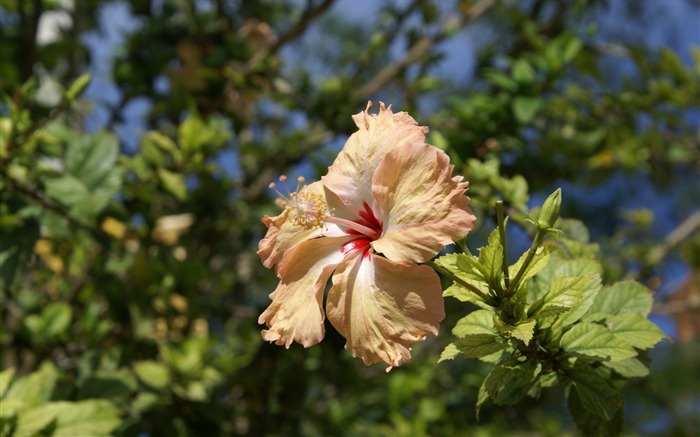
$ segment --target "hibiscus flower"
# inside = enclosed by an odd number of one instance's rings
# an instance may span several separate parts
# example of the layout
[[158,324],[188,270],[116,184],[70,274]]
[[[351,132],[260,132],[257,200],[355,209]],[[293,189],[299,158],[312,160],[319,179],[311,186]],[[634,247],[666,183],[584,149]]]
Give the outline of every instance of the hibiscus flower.
[[[262,218],[269,231],[259,245],[258,253],[266,267],[275,269],[281,283],[270,296],[272,302],[258,319],[269,327],[261,333],[265,340],[289,347],[293,341],[308,347],[321,341],[325,334],[324,323],[325,316],[347,341],[345,347],[355,357],[359,356],[366,365],[383,362],[391,368],[409,360],[411,347],[430,333],[436,335],[445,313],[439,276],[430,267],[418,264],[429,261],[445,246],[467,234],[474,226],[475,218],[468,206],[469,198],[464,194],[469,184],[460,176],[451,177],[453,168],[445,152],[425,143],[426,129],[405,112],[394,113],[381,102],[378,114],[369,114],[370,102],[366,110],[352,117],[359,130],[352,135],[323,179],[298,189],[280,203],[286,208],[279,216]],[[323,309],[324,291],[329,278],[332,284]]]

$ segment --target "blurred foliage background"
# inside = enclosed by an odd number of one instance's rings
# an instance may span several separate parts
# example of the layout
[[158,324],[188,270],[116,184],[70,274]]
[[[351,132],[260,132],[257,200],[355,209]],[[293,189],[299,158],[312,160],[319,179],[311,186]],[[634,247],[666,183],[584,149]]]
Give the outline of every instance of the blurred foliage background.
[[[0,206],[2,309],[0,396],[0,435],[76,435],[173,436],[204,435],[406,436],[575,435],[561,392],[545,392],[540,400],[509,407],[484,406],[478,422],[473,414],[477,391],[489,365],[465,360],[435,364],[456,319],[475,309],[449,300],[441,335],[416,347],[412,362],[386,375],[382,366],[365,367],[343,349],[344,341],[329,324],[324,342],[307,350],[295,344],[288,350],[261,342],[257,319],[277,281],[272,271],[264,270],[254,251],[265,230],[259,218],[278,210],[266,185],[280,174],[321,176],[354,127],[350,116],[363,110],[368,100],[389,102],[431,128],[429,142],[449,152],[456,170],[471,182],[469,194],[480,225],[467,242],[475,250],[493,227],[493,201],[502,198],[516,223],[554,187],[563,186],[563,214],[578,239],[597,252],[605,267],[605,282],[633,277],[657,291],[654,318],[674,340],[651,351],[651,376],[626,386],[625,435],[700,435],[700,361],[698,309],[700,305],[700,143],[699,133],[700,55],[698,30],[691,27],[700,20],[700,4],[690,0],[461,1],[257,0],[1,0]],[[511,225],[512,251],[522,251],[529,244],[524,230]]]

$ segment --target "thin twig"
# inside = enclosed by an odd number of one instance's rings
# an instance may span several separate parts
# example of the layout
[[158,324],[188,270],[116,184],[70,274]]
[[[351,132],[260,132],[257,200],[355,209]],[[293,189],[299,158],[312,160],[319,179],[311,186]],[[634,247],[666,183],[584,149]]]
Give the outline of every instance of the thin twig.
[[666,237],[662,243],[651,251],[648,256],[648,261],[652,264],[656,264],[672,249],[680,243],[684,241],[700,228],[700,211],[696,211],[671,232]]
[[[447,38],[450,33],[447,28],[443,27],[437,34],[430,36],[426,36],[418,40],[406,53],[404,57],[382,69],[375,75],[373,79],[358,90],[356,96],[361,99],[371,96],[384,86],[403,69],[415,62],[428,53],[433,46]],[[481,0],[459,16],[457,27],[461,28],[481,17],[486,12],[497,4],[499,0]]]
[[22,193],[26,195],[43,208],[53,212],[64,218],[74,227],[82,229],[89,232],[94,236],[100,235],[102,232],[97,228],[92,227],[78,220],[69,214],[69,212],[62,207],[46,198],[41,192],[33,188],[25,186],[11,178],[4,168],[0,168],[0,172],[9,190],[13,190]]
[[537,232],[533,240],[530,248],[527,253],[526,259],[525,260],[516,274],[510,285],[505,292],[505,297],[509,297],[513,295],[518,288],[519,283],[521,279],[527,270],[535,255],[539,246],[541,243],[547,231],[543,230],[538,227]]
[[503,201],[499,200],[496,203],[496,211],[499,234],[501,242],[502,248],[502,267],[504,278],[504,283],[507,290],[510,286],[509,267],[507,252],[506,240],[505,231],[505,225],[503,213],[504,206]]
[[282,46],[304,33],[305,30],[314,19],[325,12],[334,2],[334,0],[324,0],[322,3],[315,7],[310,7],[306,9],[299,20],[289,29],[282,35],[279,38],[271,48],[269,53],[273,54],[277,52]]

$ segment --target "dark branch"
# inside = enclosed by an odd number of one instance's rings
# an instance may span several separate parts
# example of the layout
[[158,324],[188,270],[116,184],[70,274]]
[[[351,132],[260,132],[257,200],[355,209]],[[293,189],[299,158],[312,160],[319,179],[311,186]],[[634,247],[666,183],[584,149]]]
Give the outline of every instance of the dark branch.
[[283,45],[303,34],[306,29],[313,20],[331,7],[335,0],[324,0],[322,3],[315,7],[310,7],[305,10],[302,16],[297,23],[294,24],[291,28],[281,35],[275,44],[271,47],[270,52],[272,54],[276,53]]
[[[358,98],[363,99],[370,97],[389,82],[406,67],[419,60],[428,53],[431,48],[448,37],[451,34],[448,29],[444,28],[436,34],[432,36],[426,36],[417,41],[408,51],[404,57],[386,67],[378,72],[371,81],[364,85],[356,94]],[[476,20],[497,4],[499,0],[483,0],[470,7],[467,11],[460,15],[457,25],[460,29]]]

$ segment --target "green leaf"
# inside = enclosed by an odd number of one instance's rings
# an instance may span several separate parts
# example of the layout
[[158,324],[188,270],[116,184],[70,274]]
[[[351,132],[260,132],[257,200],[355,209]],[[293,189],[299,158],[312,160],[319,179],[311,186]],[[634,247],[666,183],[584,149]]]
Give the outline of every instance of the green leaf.
[[522,84],[527,84],[533,82],[535,78],[535,71],[529,63],[524,59],[519,59],[515,61],[512,70],[513,78],[518,82]]
[[597,324],[583,322],[575,325],[562,336],[560,343],[561,348],[570,354],[613,361],[621,361],[636,356],[637,352],[625,342],[615,337],[609,330],[602,326]]
[[34,435],[54,421],[52,435],[61,436],[89,436],[94,437],[111,435],[112,431],[118,427],[121,422],[118,409],[110,402],[106,400],[88,400],[79,402],[67,402],[63,401],[46,403],[19,415],[16,432],[16,436]]
[[87,186],[73,176],[69,175],[64,176],[47,180],[46,185],[47,194],[51,197],[59,201],[66,206],[71,206],[78,205],[85,200],[90,198],[91,194]]
[[113,182],[108,181],[113,171],[119,152],[119,144],[117,139],[113,134],[101,132],[91,135],[81,136],[79,140],[69,144],[65,156],[66,173],[74,177],[84,184],[87,189],[91,191],[109,185],[110,196],[120,188],[112,189]]
[[[18,416],[15,432],[12,436],[19,437],[31,437],[43,434],[41,431],[49,426],[56,418],[55,414],[51,414],[47,411],[53,403],[47,403],[31,409],[22,411],[21,410]],[[55,433],[53,432],[45,434],[53,435]]]
[[495,335],[494,326],[494,319],[495,315],[492,310],[482,309],[473,312],[458,321],[452,331],[455,336],[462,338],[468,335],[482,334]]
[[26,268],[27,263],[33,251],[33,247],[39,236],[39,226],[37,222],[33,220],[28,220],[20,227],[13,229],[7,233],[3,232],[2,239],[2,244],[0,244],[0,290],[4,291],[9,290],[19,276]]
[[460,352],[459,350],[454,343],[449,343],[442,352],[439,358],[438,362],[441,362],[447,360],[451,360],[458,356]]
[[477,334],[475,335],[469,335],[452,343],[465,358],[478,358],[489,355],[509,346],[498,336],[486,334]]
[[58,178],[50,179],[46,182],[46,191],[49,196],[67,207],[69,211],[70,215],[84,222],[89,223],[94,220],[98,213],[107,203],[103,201],[99,202],[92,200],[92,195],[87,187],[80,181],[71,175],[66,175]]
[[32,315],[27,317],[24,323],[33,335],[45,340],[49,340],[57,338],[66,333],[70,325],[72,317],[72,311],[70,305],[64,302],[55,302],[46,306],[40,315]]
[[526,320],[519,323],[514,326],[508,325],[498,327],[498,331],[503,334],[509,337],[515,338],[525,343],[525,345],[528,345],[534,334],[534,329],[537,323],[533,318],[532,320]]
[[532,303],[543,298],[546,293],[551,289],[556,278],[563,276],[584,276],[589,275],[593,278],[584,289],[582,296],[574,306],[563,314],[559,315],[557,318],[540,322],[541,327],[549,325],[553,322],[557,326],[553,329],[560,331],[565,327],[574,323],[580,319],[586,312],[591,305],[596,295],[600,290],[601,286],[600,281],[600,277],[602,270],[601,264],[594,260],[583,259],[567,260],[553,256],[549,264],[532,281],[533,285],[529,289],[529,299]]
[[42,363],[39,369],[14,381],[7,391],[4,400],[14,400],[21,401],[28,408],[36,406],[49,400],[59,375],[57,370],[49,361]]
[[165,389],[171,382],[169,369],[161,363],[154,361],[142,361],[134,364],[133,369],[140,381],[149,386],[156,389]]
[[626,360],[614,362],[605,361],[603,364],[625,378],[642,377],[648,376],[649,370],[641,361],[636,358],[631,358]]
[[483,281],[484,277],[481,271],[478,258],[468,254],[461,253],[459,254],[451,254],[445,255],[436,259],[435,263],[449,271],[461,279],[468,280]]
[[98,398],[114,400],[121,399],[125,400],[131,393],[137,389],[137,384],[133,376],[125,369],[117,370],[102,370],[88,377],[80,383],[77,394],[79,400]]
[[555,279],[560,276],[602,275],[602,267],[598,261],[587,259],[565,259],[558,256],[561,252],[553,252],[550,261],[540,274],[535,277],[536,288],[541,290],[541,294],[534,299],[533,301],[540,297],[550,289]]
[[589,309],[598,293],[602,288],[600,275],[596,273],[589,276],[591,279],[584,288],[581,297],[576,304],[574,304],[570,310],[559,316],[555,322],[555,324],[563,328],[576,323]]
[[490,233],[488,240],[488,245],[480,249],[478,259],[479,265],[479,269],[482,273],[485,280],[494,288],[501,288],[502,267],[503,257],[503,250],[498,229],[496,229]]
[[[585,437],[616,437],[620,435],[622,430],[623,414],[623,408],[617,408],[613,414],[612,419],[608,420],[601,420],[601,416],[592,412],[584,405],[581,396],[577,390],[571,389],[568,395],[568,407],[576,425]],[[607,408],[614,408],[609,405]]]
[[[589,309],[587,314],[591,316],[596,313],[613,314],[626,314],[635,313],[647,316],[651,310],[653,299],[649,289],[635,281],[628,280],[619,282],[605,287],[600,291]],[[591,318],[587,316],[586,319]]]
[[569,398],[574,392],[578,397],[578,399],[586,410],[607,421],[612,421],[616,413],[622,409],[623,400],[620,392],[616,389],[605,379],[592,369],[581,369],[567,372],[566,377],[571,380],[573,389],[569,391]]
[[[443,292],[443,296],[448,297],[452,297],[462,302],[469,302],[481,308],[487,309],[492,308],[491,305],[487,304],[481,297],[469,289],[457,283],[450,286]],[[489,294],[489,289],[485,284],[469,280],[464,281],[474,286],[485,294]]]
[[481,407],[490,397],[486,389],[486,380],[484,380],[481,385],[478,392],[476,405],[475,406],[476,419],[479,420],[479,416]]
[[204,131],[206,127],[202,119],[196,116],[191,116],[181,123],[178,129],[178,140],[183,150],[189,152],[197,150],[201,144],[199,140],[203,131]]
[[662,47],[660,50],[661,65],[663,66],[664,70],[669,72],[673,75],[674,79],[680,82],[687,80],[691,76],[686,68],[684,63],[675,51],[667,47]]
[[[483,275],[480,269],[479,262],[477,258],[471,255],[465,254],[448,254],[435,260],[436,264],[452,273],[463,281],[473,286],[488,295],[490,291],[488,286],[485,282]],[[483,308],[491,308],[481,297],[458,283],[456,282],[444,291],[443,296],[448,297],[453,297],[463,302],[468,302],[472,303]]]
[[185,178],[183,174],[175,173],[172,172],[163,168],[158,168],[157,171],[165,189],[180,200],[185,200],[187,196],[187,191],[185,183]]
[[561,276],[556,278],[547,294],[537,301],[529,308],[528,313],[529,317],[543,318],[561,313],[568,310],[578,303],[589,284],[596,278],[591,275],[583,275],[581,276]]
[[161,167],[166,165],[166,160],[164,155],[160,148],[152,141],[147,141],[145,137],[141,144],[141,153],[146,162],[147,162],[155,167]]
[[620,314],[606,318],[606,325],[615,337],[638,349],[647,349],[652,347],[662,340],[667,337],[661,329],[645,317],[636,313],[631,314]]
[[15,372],[15,368],[9,368],[0,372],[0,399],[4,398],[10,384],[13,379]]
[[[520,280],[521,286],[526,284],[527,281],[538,273],[547,266],[553,252],[557,250],[556,246],[546,245],[548,246],[540,246],[536,249],[535,254]],[[510,278],[514,278],[519,270],[520,270],[531,250],[529,249],[518,259],[519,260],[508,268]]]
[[484,382],[486,390],[490,397],[496,404],[503,405],[512,405],[518,402],[525,397],[535,381],[541,370],[541,365],[533,360],[530,360],[524,363],[512,365],[500,365],[493,369]]
[[89,84],[91,80],[91,73],[88,72],[80,76],[75,80],[67,91],[66,90],[65,96],[68,101],[73,101],[81,95],[85,90]]
[[144,145],[148,143],[153,145],[164,151],[169,152],[176,162],[179,162],[182,158],[182,154],[180,150],[172,139],[160,132],[156,131],[151,131],[146,134],[143,141]]
[[8,117],[0,117],[0,158],[4,158],[10,153],[7,149],[9,137],[10,139],[13,134],[13,130],[14,126],[12,119]]
[[485,71],[484,75],[487,80],[496,86],[505,90],[510,91],[516,91],[519,85],[511,78],[505,74],[497,70],[490,69]]
[[567,41],[563,48],[562,52],[562,56],[563,60],[567,63],[573,61],[580,52],[583,45],[582,41],[576,37],[572,37],[569,41]]
[[219,146],[230,138],[231,134],[224,122],[214,119],[210,120],[206,123],[199,116],[191,116],[179,125],[178,132],[178,139],[182,150],[186,153],[191,153],[199,151],[203,149]]
[[536,97],[528,97],[518,96],[513,100],[512,107],[515,117],[520,123],[525,124],[529,123],[537,114],[543,104],[543,99]]

